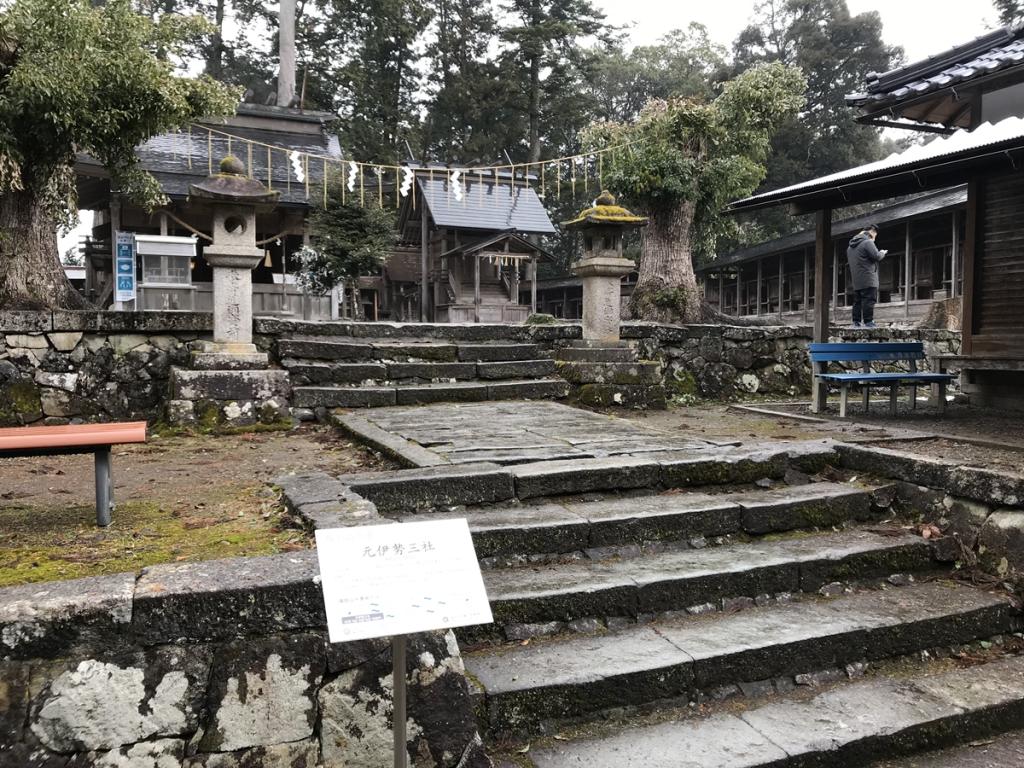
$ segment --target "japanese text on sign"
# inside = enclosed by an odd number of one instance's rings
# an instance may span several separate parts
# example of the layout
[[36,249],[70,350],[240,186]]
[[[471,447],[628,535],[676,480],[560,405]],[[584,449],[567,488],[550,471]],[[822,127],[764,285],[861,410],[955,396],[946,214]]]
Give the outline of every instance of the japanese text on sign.
[[135,234],[128,232],[117,232],[115,248],[115,295],[114,300],[118,302],[132,301],[136,300],[136,272],[135,261],[136,247]]
[[331,643],[488,623],[493,620],[468,526],[464,519],[318,530],[316,536],[324,598]]

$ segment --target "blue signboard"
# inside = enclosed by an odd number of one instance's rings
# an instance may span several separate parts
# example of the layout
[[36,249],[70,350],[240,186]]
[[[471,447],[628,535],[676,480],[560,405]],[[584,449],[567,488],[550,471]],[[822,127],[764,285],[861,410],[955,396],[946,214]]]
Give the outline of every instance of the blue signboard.
[[115,250],[115,269],[116,279],[114,300],[118,302],[134,301],[136,297],[136,271],[135,264],[136,246],[134,234],[129,232],[117,232]]

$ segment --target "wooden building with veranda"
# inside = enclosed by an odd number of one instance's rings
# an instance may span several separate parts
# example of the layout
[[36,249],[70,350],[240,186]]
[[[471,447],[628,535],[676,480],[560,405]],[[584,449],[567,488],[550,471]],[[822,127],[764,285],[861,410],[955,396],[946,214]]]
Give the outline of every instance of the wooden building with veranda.
[[[831,277],[827,284],[831,323],[849,323],[853,295],[845,253],[849,238],[873,223],[880,228],[878,246],[890,252],[879,268],[880,285],[876,317],[879,322],[897,325],[915,323],[928,313],[934,302],[962,296],[963,274],[963,244],[967,188],[965,184],[948,190],[926,193],[833,223],[831,246],[827,255]],[[805,325],[811,321],[815,298],[814,254],[815,232],[812,228],[723,255],[697,269],[705,300],[724,314],[740,317],[754,316],[775,319],[784,324]]]
[[[1024,409],[1024,215],[1024,41],[1024,25],[1012,25],[921,61],[868,79],[863,92],[846,97],[849,105],[860,111],[859,121],[871,124],[901,127],[935,134],[935,138],[886,159],[734,202],[729,208],[739,212],[787,204],[794,213],[815,213],[814,295],[825,298],[812,307],[815,340],[825,341],[829,330],[833,257],[833,212],[836,208],[966,184],[962,256],[962,344],[960,356],[935,361],[938,366],[961,369],[961,388],[976,403]],[[820,408],[824,393],[819,385],[814,392],[813,408]]]

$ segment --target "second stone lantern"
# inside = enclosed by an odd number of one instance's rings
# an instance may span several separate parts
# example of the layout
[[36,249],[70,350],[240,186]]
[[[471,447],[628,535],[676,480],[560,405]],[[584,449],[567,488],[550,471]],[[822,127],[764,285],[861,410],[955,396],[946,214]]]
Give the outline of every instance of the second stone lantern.
[[583,339],[598,341],[616,341],[620,339],[621,297],[621,278],[635,269],[634,262],[624,257],[623,244],[625,232],[648,224],[647,218],[636,215],[618,204],[614,196],[609,191],[603,191],[589,208],[585,209],[574,219],[562,225],[567,229],[580,231],[583,239],[583,257],[572,264],[572,273],[583,280]]

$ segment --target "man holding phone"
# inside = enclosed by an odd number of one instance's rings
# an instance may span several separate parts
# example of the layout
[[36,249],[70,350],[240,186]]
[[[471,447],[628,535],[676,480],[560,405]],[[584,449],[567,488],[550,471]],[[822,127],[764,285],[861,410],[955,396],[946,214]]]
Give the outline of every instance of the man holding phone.
[[878,232],[877,226],[871,224],[852,238],[849,243],[847,255],[854,293],[854,302],[852,306],[852,317],[853,327],[875,328],[874,309],[877,299],[879,282],[878,273],[878,263],[888,254],[886,250],[879,250],[874,243]]

